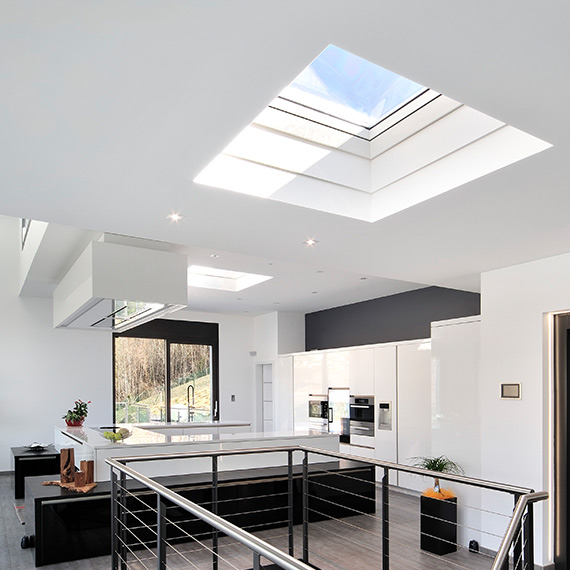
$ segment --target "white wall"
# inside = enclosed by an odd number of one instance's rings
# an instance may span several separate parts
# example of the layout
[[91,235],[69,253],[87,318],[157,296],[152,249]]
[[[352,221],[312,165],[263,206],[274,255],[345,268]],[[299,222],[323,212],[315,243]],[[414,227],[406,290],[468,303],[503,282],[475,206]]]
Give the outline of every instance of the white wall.
[[303,351],[305,350],[305,317],[304,313],[288,312],[278,312],[278,354],[285,354]]
[[91,400],[88,422],[97,425],[104,425],[112,419],[112,389],[111,336],[101,331],[79,331],[52,329],[52,302],[48,299],[19,297],[20,219],[0,217],[0,313],[2,317],[0,324],[0,471],[12,470],[12,459],[10,447],[26,445],[34,441],[49,443],[53,441],[53,425],[63,423],[61,417],[73,404],[76,399]]
[[[219,359],[220,407],[220,420],[236,420],[253,421],[254,415],[254,360],[248,353],[254,349],[254,318],[244,316],[194,312],[186,310],[181,310],[171,315],[170,319],[219,323]],[[231,401],[231,395],[235,395],[235,401]]]
[[[482,448],[481,465],[483,478],[508,482],[551,492],[549,471],[551,466],[549,428],[549,399],[550,395],[548,333],[545,315],[550,312],[570,309],[570,254],[554,257],[482,274],[481,374],[480,379],[482,422]],[[546,508],[538,508],[536,514],[537,531],[535,535],[538,560],[547,563],[550,547],[547,536],[550,516]],[[522,399],[509,401],[499,399],[499,383],[515,383],[522,382]]]
[[[53,425],[63,425],[62,416],[76,399],[92,400],[87,425],[106,425],[112,420],[112,337],[107,331],[93,331],[53,329],[52,299],[19,297],[20,273],[20,219],[0,216],[0,312],[2,316],[0,330],[0,472],[13,469],[10,447],[26,445],[34,441],[53,442]],[[177,320],[191,320],[219,323],[220,359],[220,418],[226,420],[253,420],[254,366],[249,351],[254,350],[253,317],[190,312],[185,310],[170,316]],[[235,394],[235,402],[231,401],[231,394]]]

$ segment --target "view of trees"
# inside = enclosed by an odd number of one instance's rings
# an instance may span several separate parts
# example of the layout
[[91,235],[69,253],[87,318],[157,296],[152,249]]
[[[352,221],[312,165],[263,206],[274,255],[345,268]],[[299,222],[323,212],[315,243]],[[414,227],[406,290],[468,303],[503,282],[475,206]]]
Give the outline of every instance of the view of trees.
[[[116,419],[117,423],[132,422],[164,421],[166,417],[166,341],[162,339],[123,337],[116,337],[115,342],[115,385]],[[209,419],[210,415],[211,390],[210,383],[210,347],[202,345],[180,344],[171,343],[170,348],[170,357],[171,409],[172,421],[187,421]],[[192,399],[192,387],[195,394]]]

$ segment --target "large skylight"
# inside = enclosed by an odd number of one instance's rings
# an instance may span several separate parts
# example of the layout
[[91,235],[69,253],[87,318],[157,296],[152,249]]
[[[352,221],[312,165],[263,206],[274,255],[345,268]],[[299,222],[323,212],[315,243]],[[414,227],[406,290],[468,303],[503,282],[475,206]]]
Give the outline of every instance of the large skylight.
[[331,44],[306,68],[298,76],[279,96],[297,103],[367,128],[371,128],[383,118],[407,102],[426,88],[418,84]]
[[[550,144],[463,104],[334,46],[329,45],[217,156],[193,179],[197,183],[353,218],[373,223],[549,148]],[[233,291],[238,280],[229,280]]]

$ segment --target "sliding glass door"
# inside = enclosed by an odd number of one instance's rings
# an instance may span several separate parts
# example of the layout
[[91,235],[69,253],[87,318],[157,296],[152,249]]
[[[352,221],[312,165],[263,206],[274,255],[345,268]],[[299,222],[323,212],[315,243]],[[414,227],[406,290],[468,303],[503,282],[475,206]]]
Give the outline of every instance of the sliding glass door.
[[170,406],[171,422],[211,421],[211,394],[212,390],[211,373],[211,357],[212,351],[210,346],[175,343],[169,343],[170,377]]
[[[218,357],[217,326],[209,323],[196,323],[162,320],[157,320],[124,333],[114,335],[114,409],[115,423],[200,422],[219,419],[217,400],[218,388],[217,361]],[[195,339],[199,342],[188,342]]]

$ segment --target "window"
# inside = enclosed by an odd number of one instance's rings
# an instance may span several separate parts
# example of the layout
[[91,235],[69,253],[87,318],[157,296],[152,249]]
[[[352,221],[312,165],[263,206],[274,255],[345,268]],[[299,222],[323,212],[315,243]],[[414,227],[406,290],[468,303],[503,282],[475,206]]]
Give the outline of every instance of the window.
[[113,337],[114,347],[114,423],[184,422],[219,420],[218,392],[218,324],[156,319],[150,322]]
[[279,96],[304,106],[365,128],[370,129],[382,119],[412,99],[426,88],[418,84],[331,44],[306,68],[298,76]]

